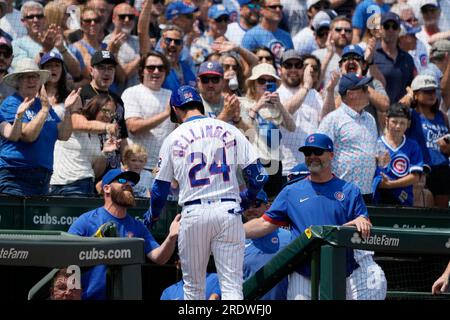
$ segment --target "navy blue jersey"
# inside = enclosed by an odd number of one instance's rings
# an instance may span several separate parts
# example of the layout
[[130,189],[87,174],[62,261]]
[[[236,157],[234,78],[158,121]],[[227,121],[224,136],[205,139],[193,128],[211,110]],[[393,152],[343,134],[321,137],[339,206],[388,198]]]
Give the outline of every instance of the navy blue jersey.
[[[274,201],[270,208],[262,217],[272,223],[281,226],[291,226],[294,239],[303,233],[305,229],[313,225],[342,225],[362,215],[368,218],[368,213],[360,191],[358,187],[352,183],[347,182],[336,177],[325,183],[316,183],[311,181],[310,177],[288,185],[283,189]],[[353,251],[349,250],[347,257],[347,277],[357,266],[353,256]],[[305,277],[310,277],[310,265],[307,263],[296,270]]]
[[[385,140],[384,136],[379,138],[386,147],[389,152],[391,160],[388,166],[385,169],[377,168],[374,180],[374,200],[376,204],[378,202],[377,197],[378,185],[382,178],[380,173],[382,172],[392,180],[396,180],[414,172],[422,173],[424,164],[421,150],[418,144],[414,140],[403,137],[403,142],[395,149],[390,146]],[[412,206],[413,204],[413,186],[411,185],[406,187],[391,189],[384,189],[390,193],[395,200],[397,200],[399,205]]]

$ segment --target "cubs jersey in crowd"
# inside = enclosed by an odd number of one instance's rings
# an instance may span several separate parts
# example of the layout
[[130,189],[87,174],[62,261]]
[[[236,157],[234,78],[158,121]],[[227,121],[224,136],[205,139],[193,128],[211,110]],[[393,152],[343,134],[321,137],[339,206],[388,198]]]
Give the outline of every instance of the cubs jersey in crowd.
[[[356,185],[334,177],[330,181],[323,183],[316,183],[311,181],[309,177],[307,178],[290,184],[285,187],[276,198],[269,209],[262,217],[266,220],[279,226],[286,226],[291,225],[293,236],[295,238],[302,234],[304,230],[313,225],[342,225],[362,215],[368,218],[368,212],[359,189]],[[347,277],[357,267],[352,250],[348,250],[347,257]],[[311,273],[309,262],[297,268],[297,272],[309,278]]]
[[[219,200],[225,198],[236,199],[240,198],[236,171],[238,164],[242,169],[257,161],[257,156],[250,143],[240,131],[235,127],[222,121],[202,116],[193,116],[181,125],[166,138],[160,150],[159,169],[156,179],[162,181],[171,182],[174,178],[180,185],[179,204],[182,205],[188,201],[207,199],[208,200]],[[209,143],[204,142],[209,139]]]
[[[383,143],[389,152],[391,161],[387,167],[383,169],[378,167],[375,176],[373,184],[374,190],[374,201],[375,203],[379,202],[379,191],[378,186],[382,179],[381,172],[385,174],[390,180],[396,180],[414,172],[422,173],[424,164],[422,154],[418,144],[414,140],[403,137],[403,142],[395,149],[388,144],[383,135],[379,138]],[[385,189],[400,205],[413,206],[413,186],[390,189]]]

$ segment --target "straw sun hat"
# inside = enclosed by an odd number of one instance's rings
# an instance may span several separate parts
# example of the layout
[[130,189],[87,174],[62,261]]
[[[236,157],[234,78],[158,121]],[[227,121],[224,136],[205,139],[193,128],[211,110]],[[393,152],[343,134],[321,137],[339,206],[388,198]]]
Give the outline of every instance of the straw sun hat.
[[15,64],[14,68],[14,72],[9,74],[4,77],[4,82],[12,87],[17,88],[17,81],[19,77],[26,74],[30,74],[35,73],[39,75],[41,83],[44,84],[48,79],[50,75],[50,72],[46,70],[41,70],[38,66],[34,60],[26,58],[20,60]]

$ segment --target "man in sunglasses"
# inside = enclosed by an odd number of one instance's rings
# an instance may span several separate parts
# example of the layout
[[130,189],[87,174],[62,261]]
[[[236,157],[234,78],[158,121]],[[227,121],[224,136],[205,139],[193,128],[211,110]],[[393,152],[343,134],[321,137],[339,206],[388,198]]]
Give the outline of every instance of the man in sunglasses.
[[7,75],[13,59],[13,49],[10,41],[6,38],[0,36],[0,104],[7,97],[11,95],[15,92],[14,88],[8,85],[3,82],[3,78]]
[[406,93],[406,89],[411,83],[416,72],[414,61],[410,54],[399,48],[398,43],[399,38],[401,21],[399,16],[393,12],[383,13],[381,19],[381,42],[377,44],[375,51],[373,63],[377,65],[384,77],[386,82],[386,91],[390,100],[390,103],[398,102]]
[[103,42],[108,44],[116,39],[120,36],[119,48],[116,57],[124,72],[126,79],[121,88],[120,93],[125,88],[139,84],[138,71],[140,59],[140,53],[139,40],[137,36],[131,34],[135,26],[136,20],[138,15],[135,9],[127,3],[120,3],[114,7],[112,18],[112,20],[114,27],[113,31],[104,38]]
[[[122,172],[121,169],[114,169],[107,172],[102,180],[102,186],[104,201],[104,206],[95,209],[81,215],[69,228],[68,232],[80,236],[89,237],[96,233],[99,227],[108,222],[113,222],[120,237],[127,238],[132,237],[143,238],[145,243],[144,248],[146,257],[153,262],[159,264],[165,264],[170,258],[175,250],[180,222],[180,215],[176,216],[170,226],[168,236],[160,246],[143,223],[128,214],[127,209],[135,206],[135,199],[132,187],[140,181],[139,174],[131,171],[126,171]],[[99,265],[82,274],[81,279],[83,291],[82,300],[103,300],[107,299],[106,292],[106,277],[107,267],[104,265]]]
[[224,36],[230,41],[234,42],[238,45],[241,45],[242,40],[246,32],[258,24],[260,14],[259,14],[261,6],[258,1],[252,0],[237,0],[240,6],[240,10],[239,21],[234,22],[228,25],[227,31]]
[[339,84],[339,92],[342,102],[339,108],[329,114],[321,121],[318,131],[327,135],[334,141],[336,148],[332,163],[333,173],[338,177],[347,181],[352,182],[361,190],[366,203],[370,203],[372,196],[372,188],[371,184],[376,168],[376,151],[377,129],[374,117],[363,109],[369,104],[369,98],[368,85],[372,81],[372,77],[365,77],[356,73],[351,72],[342,75]]
[[[333,225],[356,226],[357,231],[361,233],[363,238],[368,237],[372,226],[368,218],[368,212],[358,187],[333,175],[331,164],[334,156],[333,142],[327,135],[315,133],[308,136],[304,144],[299,151],[304,153],[307,166],[310,172],[310,177],[288,184],[280,193],[266,212],[261,217],[248,222],[244,226],[247,238],[257,238],[274,231],[279,227],[291,225],[292,237],[297,237],[312,225]],[[311,299],[311,284],[310,280],[311,274],[310,263],[305,263],[297,268],[289,277],[287,299],[292,300],[296,299],[305,300]],[[353,250],[348,249],[346,262],[347,282],[347,299],[358,299],[355,287],[357,280],[353,274],[358,266],[353,256]]]

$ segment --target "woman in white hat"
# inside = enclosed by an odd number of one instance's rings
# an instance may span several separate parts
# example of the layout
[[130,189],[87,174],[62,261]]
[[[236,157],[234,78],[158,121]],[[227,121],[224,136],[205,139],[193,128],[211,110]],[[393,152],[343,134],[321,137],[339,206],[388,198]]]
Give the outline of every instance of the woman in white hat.
[[282,175],[281,156],[278,149],[281,136],[279,128],[283,127],[289,131],[294,131],[296,127],[294,120],[290,114],[281,103],[278,94],[276,90],[280,83],[280,79],[276,73],[275,69],[271,64],[265,63],[261,63],[252,68],[252,74],[247,81],[247,92],[246,97],[240,99],[242,111],[241,114],[246,115],[246,122],[251,123],[254,129],[253,136],[249,136],[250,140],[257,149],[260,159],[269,172],[270,177],[264,188],[269,197],[276,196],[284,183]]
[[75,104],[81,104],[78,91],[72,91],[65,101],[65,108],[66,112],[63,119],[59,118],[50,105],[45,89],[42,85],[48,80],[50,73],[46,70],[40,70],[33,59],[22,59],[17,62],[13,72],[4,77],[5,83],[16,89],[15,93],[4,100],[0,107],[0,114],[9,122],[13,122],[17,113],[24,109],[20,106],[24,101],[30,104],[21,119],[22,123],[22,131],[19,142],[5,141],[0,150],[0,193],[19,196],[44,195],[48,193],[49,183],[53,168],[53,153],[56,140],[66,140],[70,137],[72,129],[70,111]]

